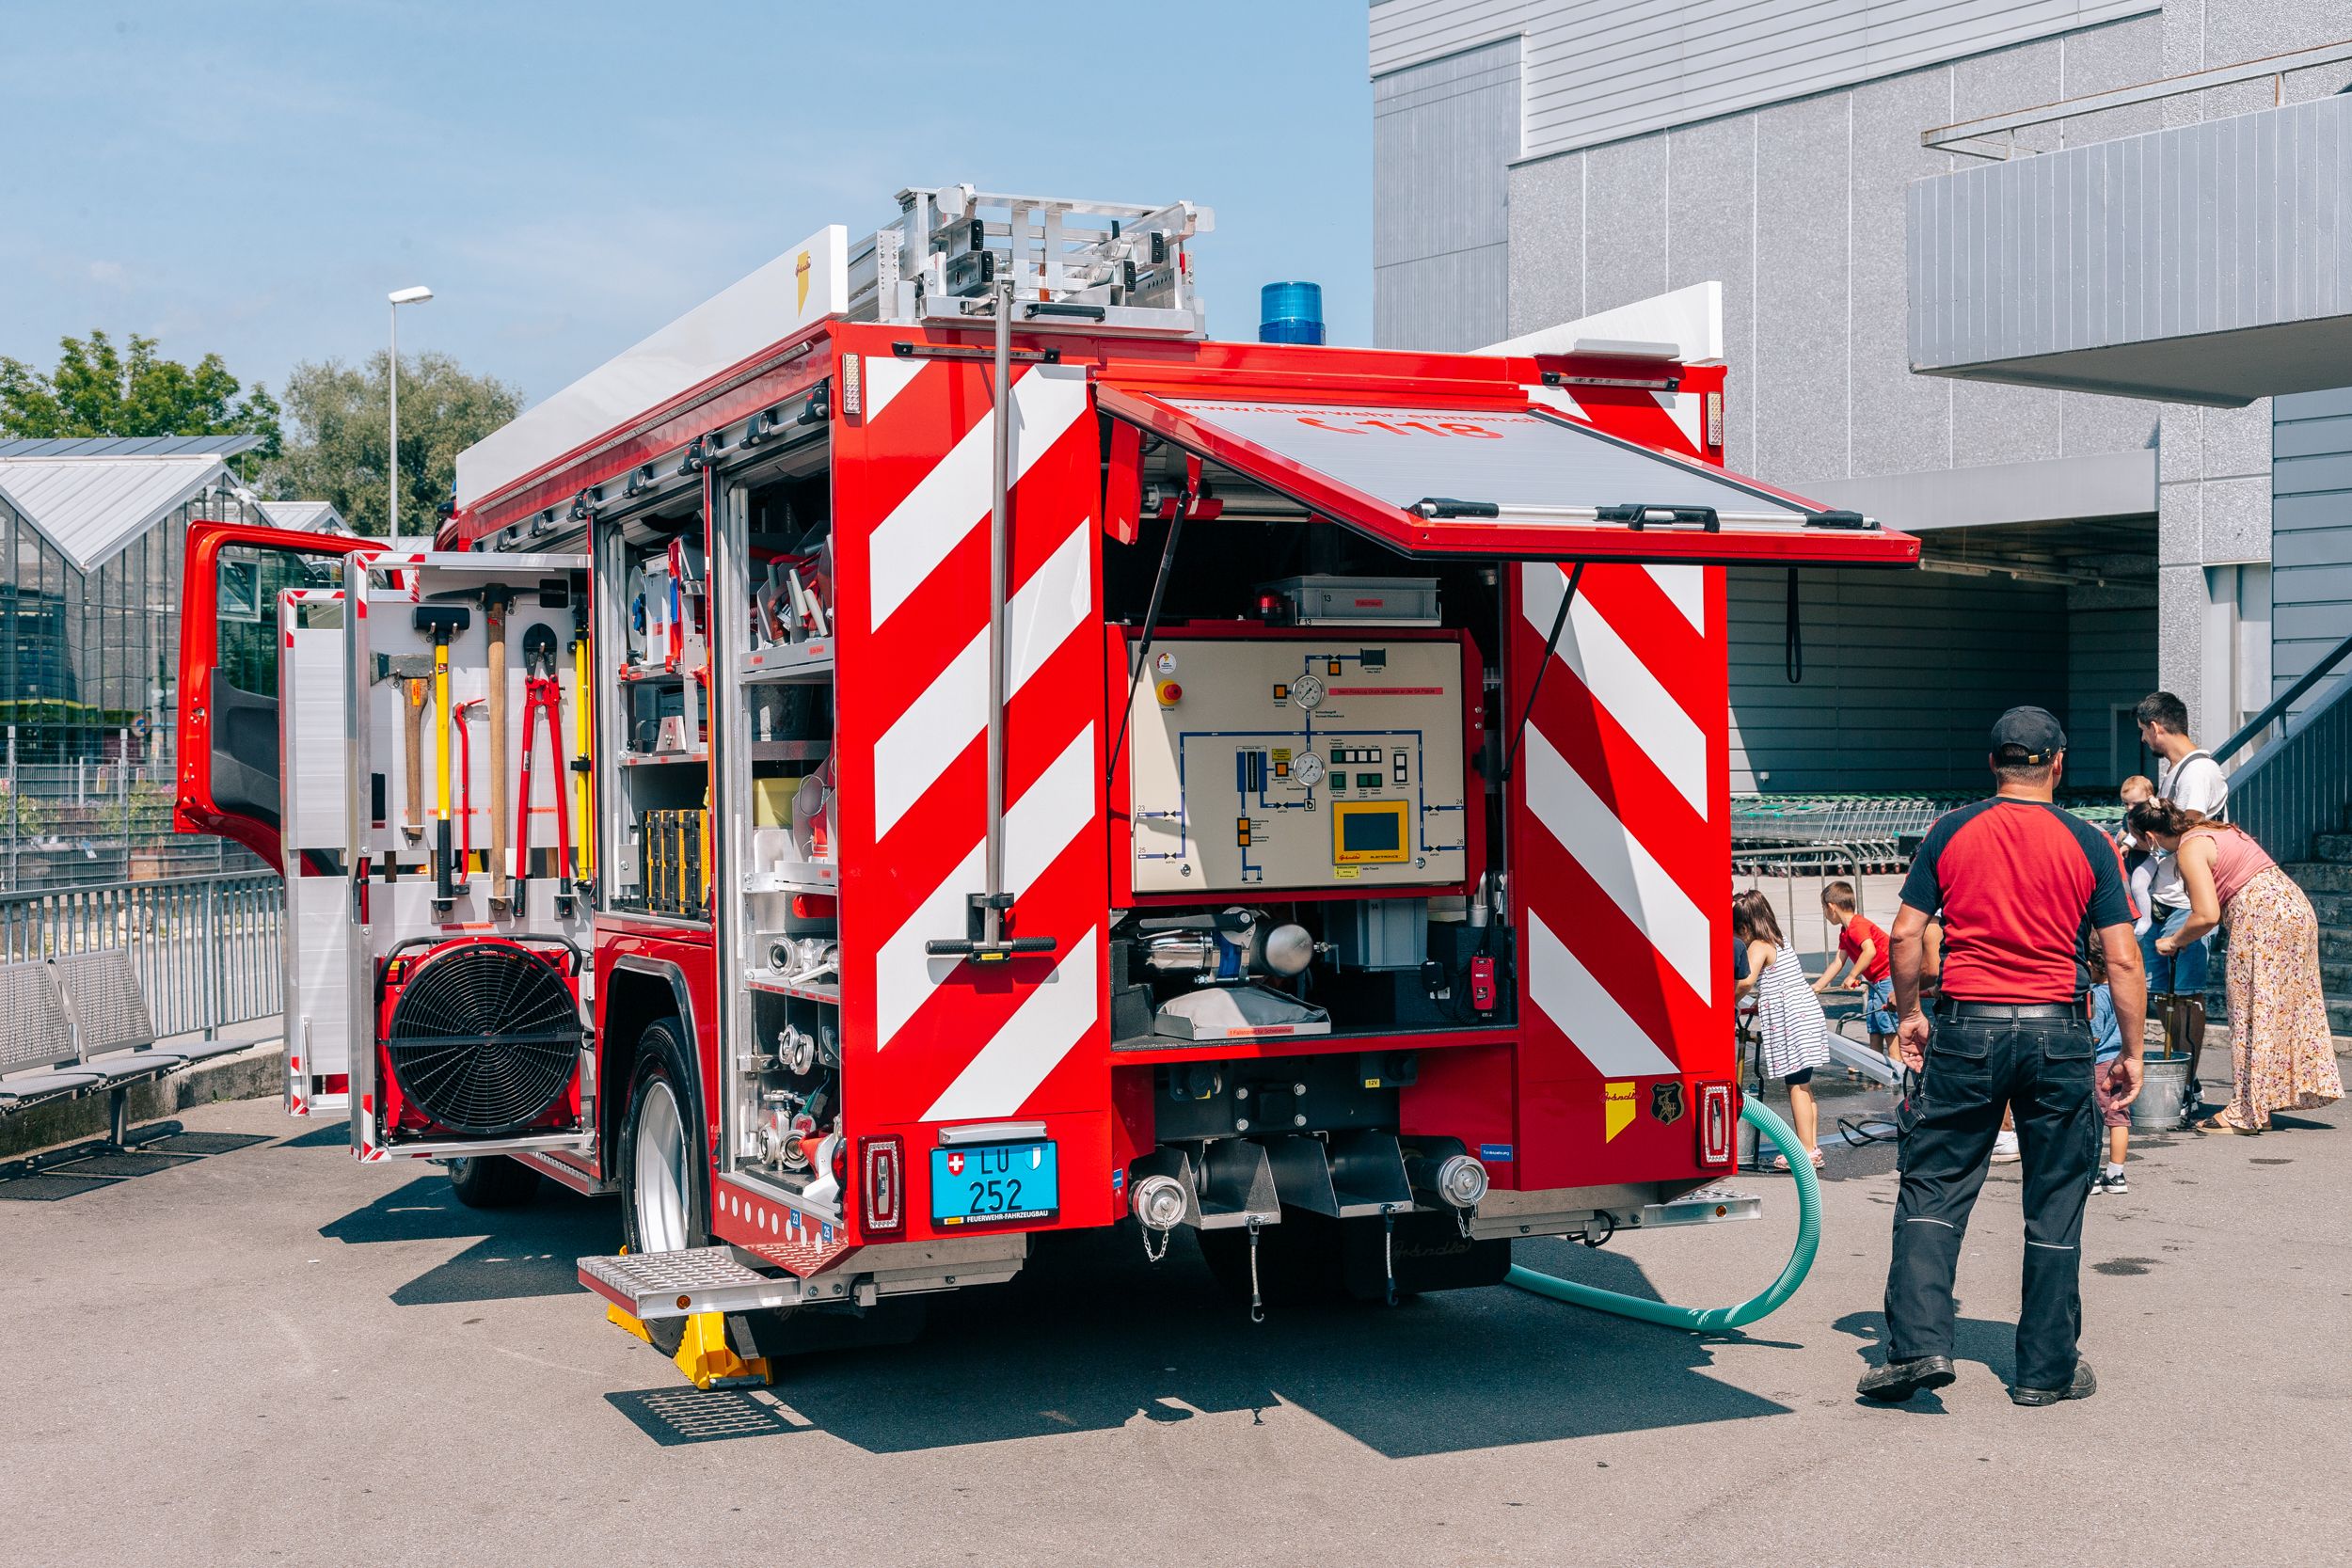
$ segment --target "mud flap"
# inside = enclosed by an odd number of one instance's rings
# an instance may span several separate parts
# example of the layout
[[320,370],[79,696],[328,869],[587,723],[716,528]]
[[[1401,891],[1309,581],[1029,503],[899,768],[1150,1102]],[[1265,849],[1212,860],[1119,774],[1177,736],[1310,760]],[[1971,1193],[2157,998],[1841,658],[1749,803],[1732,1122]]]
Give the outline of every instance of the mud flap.
[[1386,1300],[1390,1264],[1393,1264],[1397,1296],[1501,1284],[1512,1263],[1512,1247],[1509,1239],[1475,1241],[1463,1236],[1454,1213],[1416,1211],[1395,1215],[1393,1236],[1387,1236],[1378,1218],[1340,1221],[1345,1286],[1351,1296],[1375,1303]]

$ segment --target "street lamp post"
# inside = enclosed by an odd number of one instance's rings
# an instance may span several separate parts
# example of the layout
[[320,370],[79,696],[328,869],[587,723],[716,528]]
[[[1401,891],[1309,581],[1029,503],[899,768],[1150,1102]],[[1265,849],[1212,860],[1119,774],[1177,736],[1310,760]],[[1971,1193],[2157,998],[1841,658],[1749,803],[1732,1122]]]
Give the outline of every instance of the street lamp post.
[[396,544],[398,540],[398,381],[397,323],[399,306],[427,302],[435,296],[429,287],[416,286],[392,292],[388,296],[390,312],[389,363],[388,369],[389,408],[388,485],[388,544]]

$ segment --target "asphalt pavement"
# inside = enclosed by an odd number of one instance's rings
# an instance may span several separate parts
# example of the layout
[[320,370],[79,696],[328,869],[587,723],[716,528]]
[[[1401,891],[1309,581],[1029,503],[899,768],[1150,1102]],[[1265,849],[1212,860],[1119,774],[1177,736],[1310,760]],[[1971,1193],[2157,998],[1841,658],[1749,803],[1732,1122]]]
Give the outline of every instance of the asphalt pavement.
[[[792,1361],[771,1395],[696,1392],[574,1284],[574,1257],[617,1244],[614,1204],[557,1193],[503,1215],[461,1209],[434,1167],[354,1164],[338,1126],[305,1130],[265,1101],[197,1107],[161,1150],[0,1184],[0,1411],[1,1562],[63,1564],[901,1564],[1500,1563],[2336,1564],[2352,1555],[2343,1500],[2352,1460],[2351,1119],[2339,1109],[2294,1117],[2263,1138],[2141,1137],[2126,1196],[2095,1198],[2086,1233],[2085,1343],[2103,1387],[2086,1403],[2022,1411],[2005,1398],[2021,1252],[2015,1166],[1995,1169],[1963,1258],[1960,1382],[1902,1410],[1861,1405],[1852,1385],[1879,1351],[1893,1175],[1884,1145],[1832,1150],[1819,1266],[1788,1307],[1742,1333],[1697,1338],[1494,1288],[1380,1307],[1284,1311],[1253,1327],[1183,1242],[1154,1267],[1130,1232],[1041,1249],[1016,1283],[941,1302],[918,1342]],[[1520,1248],[1529,1265],[1691,1305],[1739,1300],[1772,1277],[1795,1227],[1787,1179],[1751,1177],[1769,1200],[1761,1222]]]

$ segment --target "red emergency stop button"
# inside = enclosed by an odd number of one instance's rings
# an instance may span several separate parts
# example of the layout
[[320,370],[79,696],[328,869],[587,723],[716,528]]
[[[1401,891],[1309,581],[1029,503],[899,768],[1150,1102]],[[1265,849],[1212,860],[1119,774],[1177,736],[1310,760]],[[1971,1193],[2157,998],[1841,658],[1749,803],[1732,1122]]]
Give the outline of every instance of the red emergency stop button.
[[1178,682],[1171,680],[1164,680],[1157,684],[1156,689],[1158,700],[1163,707],[1171,707],[1177,705],[1183,695],[1183,689]]

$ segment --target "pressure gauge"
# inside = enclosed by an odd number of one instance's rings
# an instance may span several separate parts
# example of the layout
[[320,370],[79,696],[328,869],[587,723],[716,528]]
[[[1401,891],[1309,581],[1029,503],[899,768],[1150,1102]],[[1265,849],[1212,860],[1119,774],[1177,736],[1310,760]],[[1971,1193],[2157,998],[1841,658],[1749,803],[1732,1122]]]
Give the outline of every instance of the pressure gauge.
[[1325,765],[1318,755],[1311,752],[1301,754],[1293,765],[1291,775],[1294,781],[1303,786],[1311,788],[1322,781],[1326,771]]
[[1311,674],[1303,674],[1291,684],[1291,697],[1294,703],[1303,709],[1311,710],[1320,705],[1326,694],[1326,689],[1322,680]]

